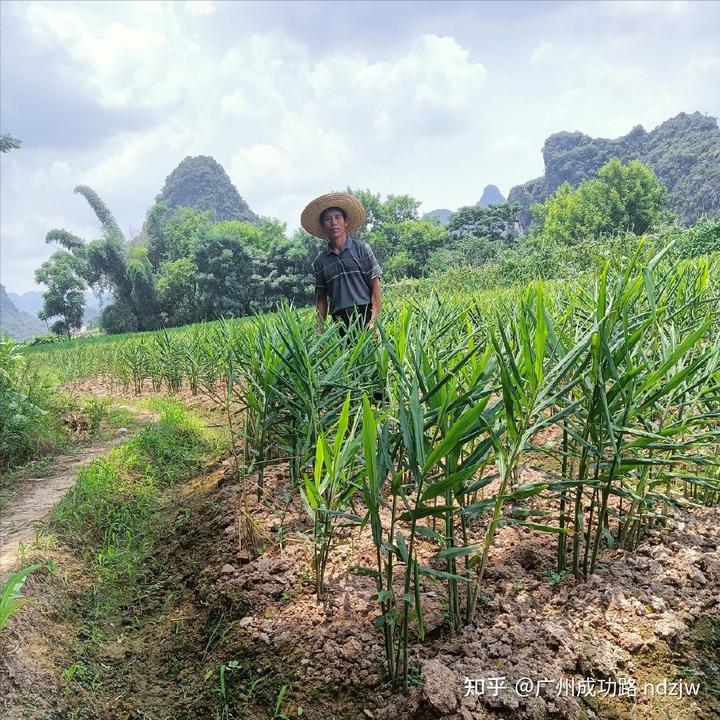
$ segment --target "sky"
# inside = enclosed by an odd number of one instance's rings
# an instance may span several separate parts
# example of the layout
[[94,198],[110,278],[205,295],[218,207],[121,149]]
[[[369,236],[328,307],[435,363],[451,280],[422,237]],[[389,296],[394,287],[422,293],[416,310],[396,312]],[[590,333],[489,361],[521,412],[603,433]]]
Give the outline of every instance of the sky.
[[22,148],[0,155],[0,280],[11,293],[44,288],[34,283],[34,270],[58,248],[44,242],[47,231],[58,226],[90,241],[100,235],[99,225],[86,200],[72,191],[79,184],[89,185],[104,199],[128,237],[137,234],[165,179],[185,156],[211,155],[223,166],[240,193],[257,214],[281,219],[292,233],[306,204],[316,195],[349,187],[387,194],[409,193],[422,202],[421,212],[477,203],[486,184],[496,184],[502,192],[543,174],[542,145],[550,134],[563,130],[583,132],[594,137],[619,137],[640,123],[647,131],[683,111],[720,117],[720,3],[716,2],[314,2],[14,2],[0,3],[0,130],[22,140]]

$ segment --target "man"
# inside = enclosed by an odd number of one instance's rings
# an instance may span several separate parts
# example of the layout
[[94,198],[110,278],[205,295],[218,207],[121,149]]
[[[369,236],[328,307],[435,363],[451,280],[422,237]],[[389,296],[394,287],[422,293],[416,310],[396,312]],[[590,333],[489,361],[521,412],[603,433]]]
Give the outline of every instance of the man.
[[314,262],[316,308],[318,315],[318,331],[320,331],[328,313],[328,306],[334,320],[343,323],[342,331],[357,318],[367,327],[372,328],[381,310],[380,267],[370,247],[365,243],[350,236],[361,227],[365,219],[365,212],[361,203],[353,196],[347,193],[330,193],[314,199],[301,214],[301,223],[304,229],[313,235],[328,241],[326,248],[319,253]]

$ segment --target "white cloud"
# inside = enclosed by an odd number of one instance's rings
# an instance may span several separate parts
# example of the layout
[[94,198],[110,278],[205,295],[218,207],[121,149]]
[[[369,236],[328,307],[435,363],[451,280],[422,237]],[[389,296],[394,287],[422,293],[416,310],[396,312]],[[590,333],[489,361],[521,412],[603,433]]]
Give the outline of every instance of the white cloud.
[[107,22],[99,23],[93,15],[79,12],[72,6],[46,3],[29,3],[26,12],[27,20],[37,37],[48,46],[65,54],[73,75],[97,96],[101,104],[110,107],[166,107],[179,100],[196,79],[198,50],[188,34],[181,34],[173,6],[148,2],[121,4],[127,12],[119,13],[122,19],[112,20],[113,12],[117,14],[118,5],[107,4],[110,14]]
[[309,80],[317,102],[328,110],[363,120],[363,126],[374,128],[380,138],[388,138],[394,131],[424,133],[452,132],[467,124],[467,111],[477,104],[488,73],[483,64],[471,61],[469,51],[452,38],[425,34],[415,42],[408,52],[391,59],[371,62],[358,53],[329,57],[318,63],[311,71]]
[[[7,281],[15,257],[47,257],[54,249],[44,245],[45,220],[88,238],[98,231],[93,214],[81,198],[72,196],[73,186],[86,182],[103,197],[123,228],[139,226],[165,178],[186,155],[210,154],[225,167],[240,193],[257,213],[280,217],[293,227],[305,202],[318,193],[349,186],[416,195],[425,210],[477,202],[486,183],[506,189],[542,173],[541,147],[547,135],[560,130],[579,130],[594,136],[619,136],[640,122],[648,129],[680,111],[720,114],[717,39],[709,29],[717,25],[720,5],[709,3],[577,3],[549,5],[544,11],[518,15],[510,4],[463,4],[462,13],[451,5],[437,34],[419,34],[414,28],[440,26],[422,20],[426,4],[403,4],[408,21],[390,35],[352,26],[368,20],[367,9],[356,3],[344,4],[346,42],[341,50],[325,50],[318,26],[304,20],[318,12],[318,6],[237,3],[69,2],[3,3],[3,38],[18,37],[44,63],[49,86],[60,98],[69,77],[90,109],[95,97],[102,110],[91,117],[140,116],[148,122],[113,124],[122,130],[96,133],[78,151],[77,144],[36,148],[22,126],[2,128],[26,140],[22,149],[2,157],[3,278]],[[491,38],[491,28],[513,23],[513,46]],[[3,80],[18,62],[3,43]],[[3,107],[14,103],[4,86]]]
[[185,4],[185,11],[189,14],[195,16],[206,16],[214,14],[216,11],[216,3],[211,0],[188,0]]
[[553,58],[556,52],[556,47],[554,43],[546,41],[542,41],[534,48],[530,56],[530,63],[533,65],[541,65],[546,61]]

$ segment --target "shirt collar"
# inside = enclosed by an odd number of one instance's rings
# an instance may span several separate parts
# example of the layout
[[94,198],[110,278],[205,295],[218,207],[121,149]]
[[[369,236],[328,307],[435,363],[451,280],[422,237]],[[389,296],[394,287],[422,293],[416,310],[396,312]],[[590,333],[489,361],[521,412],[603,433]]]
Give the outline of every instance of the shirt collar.
[[[345,250],[351,249],[353,241],[353,238],[350,236],[348,236],[345,248],[338,254],[338,258]],[[327,241],[326,254],[331,255],[335,255],[332,248],[330,241]]]

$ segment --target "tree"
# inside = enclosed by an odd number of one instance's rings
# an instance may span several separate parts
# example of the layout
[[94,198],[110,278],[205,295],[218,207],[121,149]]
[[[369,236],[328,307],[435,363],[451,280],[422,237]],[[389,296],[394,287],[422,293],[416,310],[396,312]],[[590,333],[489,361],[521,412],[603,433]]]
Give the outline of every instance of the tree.
[[[146,248],[135,248],[129,253],[128,245],[119,226],[112,213],[96,192],[87,186],[78,185],[73,193],[82,195],[91,207],[102,227],[103,237],[87,243],[65,230],[59,229],[50,230],[46,236],[46,242],[56,242],[69,249],[77,260],[76,271],[97,293],[108,289],[121,306],[115,313],[108,306],[101,316],[100,326],[108,332],[117,331],[117,327],[123,327],[122,331],[154,329],[159,325],[152,268]],[[104,319],[108,319],[109,325],[104,325]]]
[[166,205],[159,203],[149,209],[146,219],[145,228],[148,240],[148,257],[154,269],[158,270],[162,263],[176,260],[182,257],[188,257],[192,255],[197,244],[198,238],[202,230],[211,225],[210,212],[202,212],[186,207],[177,208],[170,218],[166,219]]
[[110,334],[117,334],[137,331],[137,317],[133,311],[126,302],[120,300],[104,308],[100,316],[99,324],[104,331]]
[[51,325],[52,332],[59,335],[65,335],[70,339],[73,331],[81,329],[85,302],[84,293],[86,286],[78,271],[78,260],[69,252],[62,250],[57,252],[36,271],[35,276],[36,282],[47,285],[48,289],[43,295],[43,307],[38,314],[39,319],[48,320],[55,317],[61,318]]
[[115,237],[124,242],[125,238],[117,222],[109,209],[96,192],[86,185],[77,185],[74,190],[74,194],[79,194],[83,196],[91,207],[101,224],[104,233],[106,237]]
[[0,152],[5,153],[10,151],[13,149],[18,149],[22,146],[22,141],[14,137],[8,133],[2,133],[0,136]]
[[197,314],[197,297],[198,269],[194,258],[183,257],[176,260],[163,263],[156,284],[158,301],[160,308],[160,316],[165,326],[174,326],[194,322],[200,319]]
[[127,273],[131,288],[130,292],[131,304],[137,318],[139,328],[145,330],[156,329],[159,325],[159,318],[154,280],[150,263],[148,257],[147,247],[136,247],[131,249],[127,266]]
[[652,170],[641,162],[634,160],[625,165],[617,158],[613,158],[598,172],[598,180],[604,184],[611,199],[610,204],[614,212],[611,221],[613,227],[632,232],[639,236],[646,233],[659,219],[666,192],[664,187],[660,184]]
[[415,260],[405,254],[395,262],[390,259],[395,255],[402,251],[401,233],[409,231],[406,226],[404,231],[402,227],[404,223],[418,222],[420,202],[409,195],[389,195],[382,201],[380,194],[373,194],[370,190],[354,191],[348,187],[348,192],[354,194],[362,203],[366,212],[366,220],[362,227],[355,233],[355,237],[368,243],[382,267],[388,266],[388,277],[400,277],[404,272],[404,268],[413,266]]
[[538,233],[544,242],[573,247],[588,239],[628,232],[640,235],[652,228],[660,219],[665,191],[648,167],[637,161],[624,165],[617,159],[613,159],[602,168],[595,179],[584,181],[574,190],[568,182],[561,185],[555,194],[542,204],[533,206],[533,215],[537,222]]
[[251,300],[252,310],[267,310],[284,300],[296,303],[305,303],[313,300],[314,290],[311,268],[312,262],[325,243],[301,229],[288,239],[285,233],[285,225],[277,221],[264,218],[259,225],[254,245],[244,244],[252,260],[252,273],[251,280],[254,291]]
[[199,238],[194,258],[197,268],[197,305],[201,319],[215,319],[246,314],[250,308],[250,301],[253,290],[250,281],[252,273],[252,261],[242,242],[252,230],[252,226],[236,221],[227,221],[204,228]]
[[483,237],[493,241],[503,241],[510,242],[519,234],[518,227],[518,218],[522,207],[517,203],[505,203],[486,207],[472,206],[463,207],[451,215],[446,228],[449,236],[454,240],[460,240],[469,236],[477,238]]

